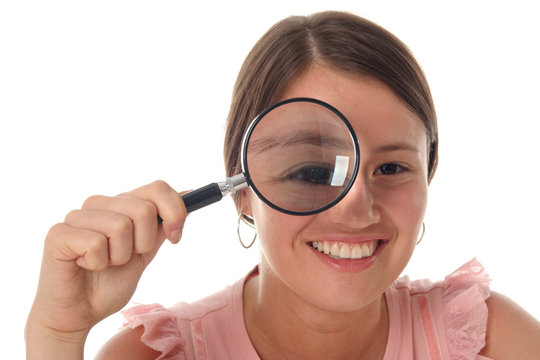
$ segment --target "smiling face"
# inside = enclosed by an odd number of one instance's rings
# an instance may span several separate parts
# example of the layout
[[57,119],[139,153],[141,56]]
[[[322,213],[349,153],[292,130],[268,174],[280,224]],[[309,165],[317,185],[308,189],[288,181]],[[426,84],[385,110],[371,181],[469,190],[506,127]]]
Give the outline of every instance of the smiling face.
[[421,121],[382,83],[368,78],[356,78],[319,66],[312,66],[291,83],[281,98],[308,97],[320,99],[339,109],[352,124],[360,146],[360,165],[358,175],[351,190],[338,204],[319,214],[307,216],[288,215],[272,209],[250,192],[243,199],[244,213],[253,215],[260,241],[261,253],[260,272],[263,277],[269,275],[278,281],[265,282],[269,284],[280,284],[281,288],[318,307],[341,312],[357,310],[380,298],[385,289],[397,278],[411,257],[423,219],[427,201],[427,138]]

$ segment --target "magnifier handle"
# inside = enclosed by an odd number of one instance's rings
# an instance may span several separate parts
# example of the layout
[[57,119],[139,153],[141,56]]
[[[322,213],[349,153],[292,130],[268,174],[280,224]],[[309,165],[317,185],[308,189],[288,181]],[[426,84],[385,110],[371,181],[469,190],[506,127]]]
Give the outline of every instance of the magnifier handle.
[[[188,213],[194,211],[211,204],[221,200],[223,197],[222,191],[217,183],[212,183],[205,186],[185,194],[181,195]],[[161,224],[163,220],[159,215],[158,218],[158,224]]]
[[185,194],[181,196],[184,202],[186,209],[188,213],[196,210],[216,202],[222,199],[223,197],[222,191],[217,183],[212,183],[205,186]]
[[[226,178],[226,181],[218,183],[212,183],[188,193],[181,195],[188,213],[209,205],[218,201],[228,194],[234,194],[239,190],[248,186],[248,182],[246,176],[242,173]],[[158,223],[162,224],[162,219],[158,215]]]

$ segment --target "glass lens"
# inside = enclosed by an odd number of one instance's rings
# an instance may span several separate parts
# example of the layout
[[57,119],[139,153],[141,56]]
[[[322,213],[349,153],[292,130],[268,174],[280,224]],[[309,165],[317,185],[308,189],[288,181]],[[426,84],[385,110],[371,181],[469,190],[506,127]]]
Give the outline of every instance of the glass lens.
[[313,213],[332,205],[344,196],[354,179],[358,165],[356,141],[345,118],[329,105],[318,101],[293,99],[276,106],[256,119],[244,146],[244,164],[251,180],[253,190],[270,205],[286,212],[302,214]]

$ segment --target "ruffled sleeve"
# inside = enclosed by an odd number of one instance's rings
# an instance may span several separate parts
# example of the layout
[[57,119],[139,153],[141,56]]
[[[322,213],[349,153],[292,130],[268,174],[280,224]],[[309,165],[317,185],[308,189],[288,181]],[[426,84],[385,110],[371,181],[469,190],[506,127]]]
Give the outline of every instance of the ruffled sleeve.
[[162,353],[157,359],[162,360],[185,360],[184,345],[184,341],[181,336],[177,320],[173,313],[157,303],[152,305],[139,305],[122,312],[126,320],[124,325],[133,329],[142,325],[144,326],[144,332],[141,338],[142,342],[151,348]]
[[490,279],[484,268],[477,260],[473,259],[445,278],[443,285],[444,317],[449,352],[451,360],[468,360],[479,359],[478,354],[485,345],[485,339],[487,326],[488,310],[485,300],[489,297],[490,293],[489,287]]

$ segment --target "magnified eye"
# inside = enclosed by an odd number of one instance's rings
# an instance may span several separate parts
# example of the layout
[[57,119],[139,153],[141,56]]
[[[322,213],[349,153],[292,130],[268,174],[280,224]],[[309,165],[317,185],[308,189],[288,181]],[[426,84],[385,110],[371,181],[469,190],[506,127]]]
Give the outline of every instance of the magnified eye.
[[305,164],[300,167],[294,169],[288,174],[288,178],[292,180],[298,180],[306,182],[313,184],[325,184],[325,185],[330,183],[333,175],[333,168],[323,164]]

